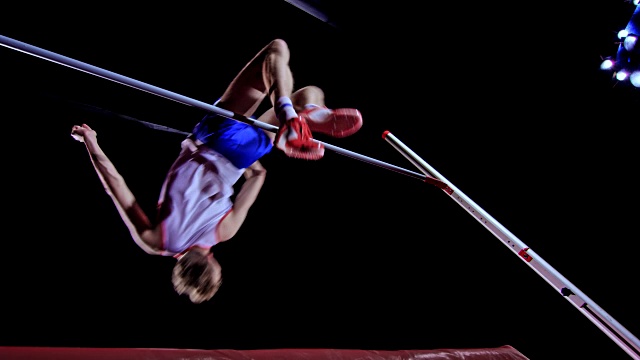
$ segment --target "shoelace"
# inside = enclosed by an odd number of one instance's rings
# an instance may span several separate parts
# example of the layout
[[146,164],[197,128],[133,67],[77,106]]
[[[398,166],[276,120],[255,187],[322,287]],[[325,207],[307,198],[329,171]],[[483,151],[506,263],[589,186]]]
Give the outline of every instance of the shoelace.
[[293,140],[298,143],[301,143],[311,141],[312,137],[312,133],[308,126],[302,126],[307,124],[303,117],[299,117],[297,118],[291,119],[289,125],[290,129],[294,131],[298,134],[298,138]]

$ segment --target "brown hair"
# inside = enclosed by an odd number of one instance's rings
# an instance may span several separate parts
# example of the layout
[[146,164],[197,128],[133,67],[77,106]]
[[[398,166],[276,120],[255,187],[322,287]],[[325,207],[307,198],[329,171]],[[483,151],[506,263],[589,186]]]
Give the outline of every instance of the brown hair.
[[178,260],[173,269],[172,277],[172,281],[175,291],[179,294],[187,294],[192,303],[201,303],[212,298],[219,288],[222,281],[220,267],[216,260],[211,256],[193,251],[188,251]]

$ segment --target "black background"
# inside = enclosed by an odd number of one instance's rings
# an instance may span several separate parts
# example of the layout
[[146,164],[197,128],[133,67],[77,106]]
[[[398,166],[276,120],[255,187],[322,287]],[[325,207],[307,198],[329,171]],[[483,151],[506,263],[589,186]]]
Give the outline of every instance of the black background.
[[[147,255],[135,245],[96,176],[83,145],[68,136],[73,125],[87,123],[97,131],[101,144],[147,211],[152,213],[164,175],[177,154],[183,135],[144,127],[132,118],[188,132],[205,111],[4,47],[0,47],[0,90],[2,95],[4,219],[1,345],[40,346],[232,349],[296,348],[399,349],[471,348],[511,345],[532,359],[600,358],[627,359],[628,355],[523,261],[441,190],[411,177],[329,151],[321,161],[300,161],[274,151],[262,160],[269,173],[263,192],[237,237],[212,249],[224,268],[224,285],[212,301],[196,306],[174,292],[169,279],[174,259]],[[419,171],[380,136],[388,130],[635,336],[640,333],[637,293],[640,248],[637,231],[637,135],[639,90],[599,69],[602,58],[616,54],[616,33],[626,25],[635,7],[626,1],[507,3],[418,3],[324,2],[334,24],[325,23],[286,1],[203,3],[184,2],[146,7],[112,3],[78,7],[45,6],[5,7],[0,14],[1,35],[200,101],[213,102],[247,61],[272,38],[286,39],[292,52],[290,64],[298,87],[313,84],[325,89],[328,107],[356,107],[363,113],[364,127],[346,139],[317,138],[330,144],[413,171]]]

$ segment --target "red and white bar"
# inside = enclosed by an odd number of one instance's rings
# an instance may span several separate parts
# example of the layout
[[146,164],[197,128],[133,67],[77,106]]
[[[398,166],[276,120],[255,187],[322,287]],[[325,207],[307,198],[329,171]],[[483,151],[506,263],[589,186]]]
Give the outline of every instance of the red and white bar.
[[634,359],[640,359],[640,341],[625,328],[590,299],[519,239],[475,203],[446,179],[389,131],[383,132],[383,138],[427,176],[438,180],[447,185],[452,191],[446,191],[457,203],[500,240],[538,274],[552,286],[601,330]]

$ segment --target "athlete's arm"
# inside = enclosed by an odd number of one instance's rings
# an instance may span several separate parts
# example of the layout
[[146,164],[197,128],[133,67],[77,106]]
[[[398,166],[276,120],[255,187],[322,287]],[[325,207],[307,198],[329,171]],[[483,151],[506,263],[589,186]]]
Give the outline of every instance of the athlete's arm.
[[219,233],[220,241],[226,241],[235,235],[245,220],[249,210],[256,200],[266,178],[266,170],[259,161],[255,161],[252,165],[245,169],[244,176],[245,180],[236,196],[232,210],[223,220],[219,226]]
[[85,143],[87,149],[95,169],[107,193],[112,199],[125,224],[128,228],[136,244],[146,252],[150,254],[160,254],[160,250],[161,240],[154,230],[150,221],[137,202],[133,194],[128,187],[124,179],[97,143],[97,133],[85,124],[81,126],[76,125],[72,129],[72,136],[77,140]]

